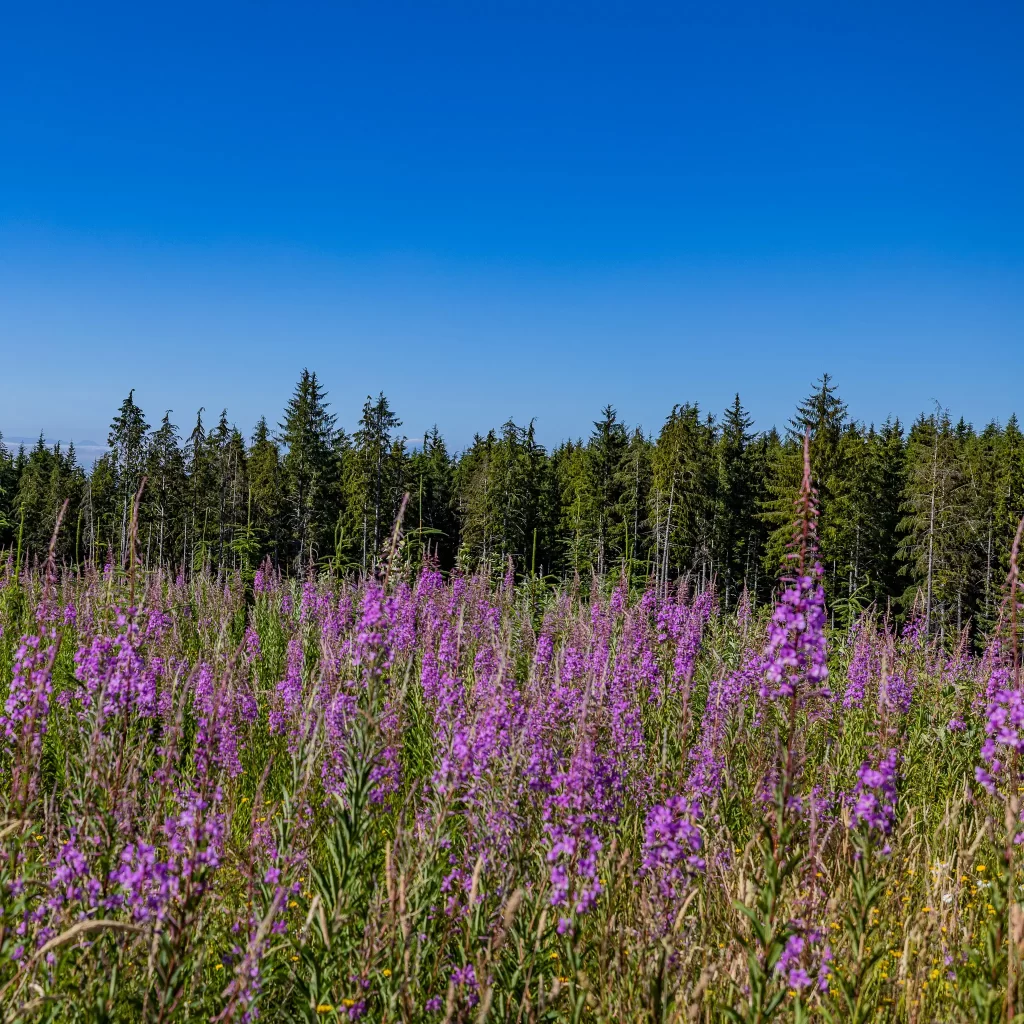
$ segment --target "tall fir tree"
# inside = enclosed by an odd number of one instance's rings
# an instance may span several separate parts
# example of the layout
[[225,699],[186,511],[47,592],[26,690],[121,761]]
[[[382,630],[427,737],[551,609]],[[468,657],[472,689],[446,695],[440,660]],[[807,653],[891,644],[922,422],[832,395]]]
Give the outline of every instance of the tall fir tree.
[[652,454],[651,518],[655,529],[655,573],[666,587],[671,576],[686,575],[699,577],[701,584],[706,585],[713,580],[716,554],[714,540],[717,501],[717,433],[712,417],[702,418],[698,405],[687,404],[674,407],[658,435]]
[[619,469],[628,444],[628,439],[625,427],[618,419],[616,411],[610,404],[602,408],[600,420],[594,422],[587,449],[591,464],[591,478],[596,489],[596,508],[595,569],[602,574],[623,558],[625,530],[619,517],[621,500],[621,480]]
[[284,488],[280,449],[271,434],[265,417],[261,417],[253,432],[248,453],[249,491],[247,503],[247,541],[251,539],[256,544],[247,557],[254,562],[264,555],[271,555],[276,562],[280,557],[283,532],[282,512],[284,501]]
[[335,519],[333,512],[338,499],[339,469],[335,455],[336,418],[329,410],[325,392],[314,373],[304,368],[279,426],[278,440],[285,449],[281,467],[288,511],[292,563],[298,572],[321,554],[325,542],[329,542]]
[[553,456],[560,501],[559,537],[562,551],[562,564],[565,570],[581,576],[596,570],[598,554],[598,536],[600,517],[598,506],[599,489],[594,474],[594,463],[583,440],[566,442],[556,450]]
[[920,608],[927,631],[945,634],[962,622],[962,610],[973,547],[978,537],[977,523],[972,519],[970,483],[960,457],[961,442],[946,410],[939,409],[930,416],[921,416],[912,426],[907,443],[907,481],[901,526],[903,537],[901,551],[910,580],[904,595],[905,609]]
[[132,504],[141,482],[146,453],[146,445],[149,428],[142,411],[134,402],[132,389],[122,404],[110,427],[108,443],[112,458],[112,469],[120,503],[120,558],[123,563],[126,557],[130,520],[133,513]]
[[457,526],[453,505],[453,465],[443,438],[435,424],[424,436],[422,445],[413,452],[407,463],[406,491],[411,495],[406,517],[406,532],[415,563],[422,564],[425,558],[432,557],[442,569],[449,569],[453,566],[457,540]]
[[760,550],[763,528],[759,519],[757,466],[753,446],[756,436],[752,429],[753,421],[744,408],[737,393],[732,404],[724,413],[718,440],[718,473],[717,490],[719,503],[717,535],[718,571],[723,600],[727,608],[733,605],[743,590],[751,588],[752,568],[761,556]]
[[381,392],[376,400],[367,395],[358,428],[353,435],[347,477],[346,491],[349,508],[349,522],[354,526],[358,544],[360,566],[365,572],[375,566],[391,533],[400,506],[405,478],[405,438],[396,433],[403,423],[392,410],[386,396]]
[[151,435],[146,458],[145,471],[148,478],[147,488],[143,496],[144,519],[149,530],[155,533],[155,558],[158,565],[165,565],[165,559],[174,560],[180,551],[181,531],[187,506],[188,482],[185,473],[185,463],[177,428],[171,421],[169,409],[164,415],[159,426]]
[[615,518],[622,526],[624,563],[630,578],[649,569],[652,547],[648,513],[653,474],[651,453],[653,446],[640,427],[635,427],[628,437],[628,441],[617,470],[619,500]]
[[4,443],[2,433],[0,433],[0,549],[12,544],[14,537],[14,514],[13,507],[17,481],[15,472],[13,455]]

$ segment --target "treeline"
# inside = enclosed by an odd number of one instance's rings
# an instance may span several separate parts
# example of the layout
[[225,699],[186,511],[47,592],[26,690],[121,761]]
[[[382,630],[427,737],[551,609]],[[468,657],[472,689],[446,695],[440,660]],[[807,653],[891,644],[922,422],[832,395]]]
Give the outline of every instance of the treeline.
[[366,401],[354,432],[341,429],[315,373],[304,371],[276,429],[262,419],[247,440],[223,412],[214,424],[204,422],[202,409],[185,437],[167,415],[153,428],[129,393],[110,427],[108,452],[86,473],[70,447],[38,445],[12,453],[0,443],[0,544],[31,560],[45,557],[59,510],[67,499],[68,510],[57,539],[57,557],[67,562],[125,563],[134,514],[137,557],[147,564],[250,570],[268,556],[285,571],[302,572],[311,564],[340,571],[371,571],[386,551],[405,494],[402,554],[415,564],[430,556],[442,567],[513,564],[517,573],[562,577],[627,570],[635,577],[715,583],[727,607],[746,589],[756,599],[767,597],[782,565],[802,469],[801,439],[810,430],[812,470],[820,501],[820,548],[830,609],[844,620],[870,603],[904,616],[916,605],[934,631],[993,624],[1013,535],[1024,508],[1024,442],[1016,418],[978,430],[938,408],[906,428],[897,420],[868,426],[852,418],[826,374],[783,430],[756,432],[738,397],[719,418],[689,403],[674,407],[655,435],[622,423],[608,405],[587,436],[547,451],[536,439],[533,426],[509,422],[478,436],[464,452],[451,454],[436,427],[411,445],[384,395]]

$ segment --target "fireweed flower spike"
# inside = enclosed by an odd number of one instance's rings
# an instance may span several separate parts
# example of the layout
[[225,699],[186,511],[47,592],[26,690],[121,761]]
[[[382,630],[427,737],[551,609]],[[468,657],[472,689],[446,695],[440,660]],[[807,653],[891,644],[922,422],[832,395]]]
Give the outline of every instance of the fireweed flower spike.
[[769,629],[769,636],[764,655],[764,682],[761,688],[761,699],[792,701],[794,708],[815,695],[829,696],[825,629],[827,621],[823,589],[820,582],[822,570],[816,559],[817,507],[810,472],[810,434],[808,430],[804,444],[804,477],[797,503],[798,514],[788,559],[795,570],[776,602]]
[[[52,688],[52,671],[56,650],[52,636],[27,635],[23,637],[15,653],[11,683],[0,720],[0,726],[7,749],[14,759],[14,777],[12,781],[12,793],[18,795],[24,801],[35,795],[37,789],[39,760],[48,726]],[[44,647],[46,639],[52,641]]]
[[[1019,559],[1024,523],[1023,518],[1017,529],[1011,551],[1010,568],[1006,585],[1007,594],[1000,627],[1009,631],[1009,659],[995,643],[990,651],[991,675],[986,687],[988,702],[985,713],[985,739],[981,748],[982,765],[975,767],[975,779],[991,795],[1000,792],[1006,803],[1006,818],[1016,829],[1024,816],[1020,805],[1019,766],[1020,756],[1024,748],[1024,694],[1021,687],[1018,617],[1021,605],[1021,585],[1019,571]],[[1013,844],[1024,843],[1024,831],[1017,831],[1012,837]],[[1012,859],[1012,848],[1008,842],[1005,858],[1009,864]]]
[[869,762],[864,762],[858,771],[856,785],[849,799],[851,810],[851,828],[863,828],[882,837],[889,836],[895,821],[897,793],[896,789],[898,752],[893,749],[873,768]]
[[676,796],[651,808],[646,817],[644,832],[642,874],[650,875],[655,881],[661,896],[669,900],[675,900],[691,876],[705,870],[705,860],[700,855],[703,843],[698,824],[702,816],[698,801]]

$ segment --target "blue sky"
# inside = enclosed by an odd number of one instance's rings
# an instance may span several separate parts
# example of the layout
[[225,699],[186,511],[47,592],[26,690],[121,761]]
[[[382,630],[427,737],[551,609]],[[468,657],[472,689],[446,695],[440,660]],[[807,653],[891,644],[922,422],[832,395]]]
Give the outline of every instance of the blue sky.
[[673,403],[691,400],[718,412],[737,390],[761,427],[783,422],[823,369],[834,375],[854,414],[867,420],[912,416],[937,401],[977,422],[1019,411],[1024,365],[1024,64],[1019,59],[1024,7],[1014,4],[417,4],[36,4],[9,5],[0,44],[0,428],[5,434],[102,439],[114,410],[131,387],[153,423],[167,407],[186,432],[199,406],[228,413],[247,432],[261,412],[275,421],[303,365],[318,371],[345,426],[353,426],[365,394],[385,390],[412,437],[436,421],[455,447],[509,417],[536,420],[545,443],[584,433],[607,401],[629,421],[655,430]]

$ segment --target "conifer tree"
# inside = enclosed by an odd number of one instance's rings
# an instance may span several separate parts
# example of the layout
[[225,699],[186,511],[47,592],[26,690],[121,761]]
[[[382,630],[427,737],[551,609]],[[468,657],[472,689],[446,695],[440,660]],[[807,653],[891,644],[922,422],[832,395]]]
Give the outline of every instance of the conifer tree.
[[866,485],[869,514],[867,535],[859,553],[864,576],[870,587],[868,597],[879,604],[882,611],[890,610],[902,592],[900,555],[902,508],[906,486],[906,465],[904,432],[899,420],[887,419],[879,431],[871,433],[868,438],[869,471]]
[[204,408],[197,411],[196,423],[185,444],[184,455],[188,484],[188,512],[182,531],[182,562],[197,568],[205,565],[209,556],[208,533],[213,492],[216,480],[215,470],[211,464],[207,435],[202,419]]
[[958,616],[962,622],[962,607],[972,547],[977,541],[977,523],[972,519],[969,483],[959,456],[960,440],[947,412],[940,409],[928,417],[922,416],[912,426],[907,443],[908,477],[901,528],[904,535],[901,550],[911,581],[903,597],[907,611],[916,604],[922,609],[926,631],[938,630],[942,635],[956,627]]
[[291,536],[291,553],[296,571],[301,571],[308,562],[316,559],[333,526],[339,474],[335,456],[336,417],[329,411],[326,395],[314,373],[304,368],[279,426],[278,439],[286,451],[281,462]]
[[665,586],[672,575],[699,574],[702,584],[709,584],[713,578],[715,553],[714,537],[717,490],[716,429],[712,418],[702,419],[697,405],[688,404],[674,407],[658,436],[652,455],[653,473],[651,499],[655,533],[655,572]]
[[601,420],[595,421],[588,445],[588,453],[592,464],[591,476],[596,492],[596,508],[595,567],[597,572],[602,574],[623,556],[624,529],[617,515],[621,501],[619,468],[628,443],[625,427],[619,422],[615,408],[608,404],[601,411]]
[[718,443],[718,477],[717,488],[719,499],[717,548],[719,552],[719,573],[724,603],[730,608],[744,588],[750,588],[751,567],[760,556],[759,544],[763,530],[759,520],[757,468],[752,447],[755,437],[751,429],[754,422],[744,409],[737,392],[732,405],[724,413]]
[[510,418],[502,427],[502,432],[493,451],[493,470],[490,481],[495,489],[491,503],[496,515],[496,555],[503,564],[510,557],[521,565],[526,556],[526,538],[531,509],[531,491],[529,479],[530,461],[526,440],[528,430],[517,426]]
[[1004,579],[1009,569],[1009,553],[1017,526],[1024,515],[1024,438],[1016,415],[1012,415],[1004,428],[996,450],[996,462],[993,483],[994,500],[992,548],[997,554],[1000,583]]
[[255,563],[262,555],[269,554],[278,561],[282,536],[282,524],[281,517],[284,491],[279,447],[272,437],[265,417],[261,417],[253,433],[248,454],[249,492],[247,503],[247,537],[255,540],[256,546],[249,554],[250,562]]
[[651,535],[648,516],[652,479],[651,442],[637,426],[630,434],[618,468],[618,491],[620,496],[615,518],[622,528],[624,561],[630,577],[648,568],[651,555]]
[[0,548],[10,545],[14,538],[14,525],[13,504],[17,483],[17,478],[15,474],[14,460],[9,450],[3,441],[3,436],[0,432]]
[[390,535],[400,505],[405,474],[405,438],[395,433],[403,423],[392,410],[382,391],[376,401],[367,396],[357,430],[354,434],[347,488],[350,505],[350,518],[357,523],[360,534],[360,563],[364,571],[372,567],[382,552],[384,543]]
[[551,460],[545,448],[537,441],[534,422],[532,420],[524,432],[522,441],[527,471],[527,481],[528,497],[525,539],[528,550],[524,552],[524,569],[528,570],[531,577],[536,574],[545,575],[555,566],[557,559],[557,516],[558,502],[556,482]]
[[452,567],[457,541],[457,527],[453,506],[453,466],[443,439],[435,424],[424,436],[422,445],[413,452],[407,463],[406,491],[410,494],[410,503],[407,511],[405,532],[416,563],[420,565],[428,554],[436,559],[441,568],[448,569]]
[[86,550],[86,557],[94,564],[104,557],[105,551],[112,559],[116,546],[116,529],[118,500],[113,455],[109,451],[95,461],[87,481],[83,501],[83,514]]
[[149,429],[142,411],[133,400],[134,389],[132,389],[122,404],[117,415],[111,424],[108,436],[108,446],[111,452],[113,473],[120,500],[120,560],[125,561],[132,503],[140,485],[145,458],[147,436]]
[[557,449],[553,456],[561,507],[559,531],[564,569],[578,575],[597,570],[599,513],[597,507],[599,490],[594,477],[594,463],[581,439],[568,442]]
[[177,428],[170,420],[170,409],[164,415],[159,428],[152,433],[148,447],[145,468],[148,481],[143,497],[144,520],[148,528],[155,532],[155,552],[156,564],[163,565],[166,558],[173,560],[180,552],[181,530],[186,509],[188,482],[185,475],[185,463]]
[[76,462],[73,445],[65,452],[59,443],[49,448],[41,433],[37,443],[25,457],[20,471],[14,505],[24,554],[41,560],[46,557],[60,511],[67,500],[69,510],[57,539],[55,553],[59,560],[74,558],[75,530],[85,484],[84,474]]
[[455,471],[456,505],[460,529],[459,561],[465,565],[488,560],[492,553],[492,539],[497,532],[491,503],[493,492],[491,481],[493,452],[498,440],[492,428],[484,437],[476,433],[472,443],[459,459]]

